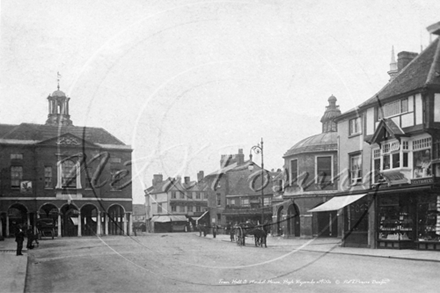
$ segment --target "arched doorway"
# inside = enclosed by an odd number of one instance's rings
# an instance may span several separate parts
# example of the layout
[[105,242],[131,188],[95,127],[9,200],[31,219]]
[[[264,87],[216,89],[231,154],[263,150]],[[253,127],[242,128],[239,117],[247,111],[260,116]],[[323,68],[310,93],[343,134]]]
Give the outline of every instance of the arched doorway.
[[282,226],[281,224],[282,220],[282,216],[283,206],[282,206],[278,209],[277,214],[276,231],[277,235],[280,236],[282,235]]
[[294,204],[292,204],[288,207],[287,216],[287,232],[288,236],[292,236],[299,237],[300,235],[300,222],[299,211],[298,207]]
[[81,235],[86,236],[95,236],[97,233],[98,214],[98,210],[95,206],[90,204],[87,204],[81,208]]
[[63,237],[70,236],[78,236],[79,213],[78,209],[75,205],[71,204],[67,204],[61,208],[62,219],[61,220],[61,233]]
[[39,219],[51,219],[54,226],[54,228],[55,236],[57,236],[58,230],[58,213],[59,215],[58,209],[56,206],[50,203],[45,203],[47,204],[42,205],[38,211]]
[[124,209],[119,205],[112,205],[108,210],[108,221],[109,219],[108,227],[108,231],[109,235],[124,235]]
[[15,235],[16,232],[19,224],[22,228],[23,227],[27,226],[28,220],[28,216],[27,218],[28,211],[26,207],[24,205],[20,204],[14,204],[8,209],[9,227],[9,235]]

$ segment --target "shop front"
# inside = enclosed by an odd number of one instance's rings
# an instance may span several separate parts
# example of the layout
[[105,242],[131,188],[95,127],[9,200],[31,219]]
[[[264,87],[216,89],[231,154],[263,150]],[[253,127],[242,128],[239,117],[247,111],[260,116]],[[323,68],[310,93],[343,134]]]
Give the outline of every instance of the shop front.
[[402,190],[389,193],[379,193],[377,198],[378,213],[377,248],[401,249],[440,250],[440,191],[427,187],[408,191]]

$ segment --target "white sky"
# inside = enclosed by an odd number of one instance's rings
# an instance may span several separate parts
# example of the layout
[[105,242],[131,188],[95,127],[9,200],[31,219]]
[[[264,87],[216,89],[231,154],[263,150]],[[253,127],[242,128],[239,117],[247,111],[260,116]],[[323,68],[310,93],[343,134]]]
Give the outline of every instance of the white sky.
[[[374,95],[387,81],[392,45],[397,53],[403,51],[420,52],[421,46],[426,47],[430,39],[425,27],[440,21],[440,0],[360,1],[345,0],[329,1],[223,1],[69,0],[65,1],[53,0],[25,1],[1,0],[0,123],[17,124],[24,122],[44,124],[47,118],[47,96],[57,88],[57,70],[62,74],[61,89],[71,98],[70,112],[74,125],[102,127],[134,148],[134,168],[133,197],[135,203],[144,203],[143,190],[151,185],[152,175],[160,172],[165,177],[181,175],[195,179],[199,170],[210,173],[218,169],[221,154],[235,153],[242,147],[247,159],[251,147],[264,138],[264,162],[267,169],[283,167],[283,154],[298,141],[321,132],[321,118],[332,94],[336,96],[343,113]],[[260,165],[260,157],[254,156],[256,162]]]

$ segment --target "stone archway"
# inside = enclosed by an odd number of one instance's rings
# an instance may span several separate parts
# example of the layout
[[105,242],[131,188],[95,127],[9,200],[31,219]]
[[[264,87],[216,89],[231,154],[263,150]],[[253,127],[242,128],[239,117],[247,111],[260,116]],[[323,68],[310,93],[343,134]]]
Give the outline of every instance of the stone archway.
[[61,209],[61,234],[63,237],[70,236],[78,236],[79,215],[79,211],[77,207],[75,205],[71,204],[66,204],[68,205],[64,205]]
[[279,207],[277,211],[276,226],[276,235],[281,236],[282,234],[283,229],[282,228],[282,212],[284,207],[282,206],[280,207]]
[[15,235],[16,232],[19,225],[23,228],[29,224],[30,219],[28,219],[28,210],[24,205],[17,203],[15,203],[9,207],[7,214],[8,228],[7,226],[8,231],[7,235]]
[[287,234],[288,236],[292,236],[299,237],[300,235],[300,223],[299,210],[297,206],[298,205],[292,204],[288,207],[287,214]]
[[124,227],[124,215],[125,213],[123,207],[119,205],[116,204],[109,207],[107,214],[108,214],[108,234],[111,235],[124,235],[125,228]]
[[86,236],[93,236],[97,235],[98,231],[98,222],[101,222],[100,216],[98,214],[98,210],[95,205],[89,204],[85,204],[81,209],[81,235]]

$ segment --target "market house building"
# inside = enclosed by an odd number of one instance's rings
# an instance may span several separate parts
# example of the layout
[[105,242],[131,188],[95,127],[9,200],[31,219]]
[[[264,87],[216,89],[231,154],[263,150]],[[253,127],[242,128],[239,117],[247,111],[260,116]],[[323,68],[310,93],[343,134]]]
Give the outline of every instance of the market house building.
[[338,176],[336,176],[338,168],[337,124],[334,119],[342,113],[336,103],[337,99],[332,95],[328,100],[328,105],[321,119],[322,127],[322,132],[299,141],[284,154],[284,190],[282,200],[273,203],[273,220],[274,228],[273,235],[282,235],[287,238],[296,237],[306,238],[317,237],[336,237],[341,235],[338,231],[338,219],[336,211],[327,211],[320,213],[313,213],[309,211],[332,198],[337,193],[338,183]]
[[18,225],[31,225],[35,228],[39,218],[52,219],[57,236],[112,235],[128,235],[132,225],[131,148],[119,140],[102,128],[74,126],[69,114],[69,98],[59,88],[48,97],[48,117],[45,124],[22,123],[18,125],[0,124],[0,235],[13,236]]
[[[396,63],[393,56],[390,71],[390,81],[375,95],[354,109],[343,114],[337,118],[340,143],[339,147],[341,172],[345,172],[345,180],[340,180],[339,193],[333,200],[339,200],[339,205],[329,204],[328,208],[336,208],[344,218],[344,245],[374,248],[440,250],[440,87],[440,44],[438,36],[430,45],[419,54],[410,52],[400,52]],[[440,35],[440,22],[428,27],[431,34]]]

